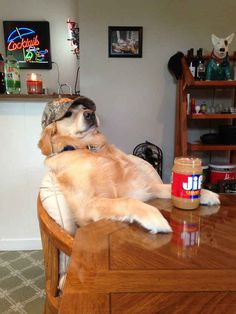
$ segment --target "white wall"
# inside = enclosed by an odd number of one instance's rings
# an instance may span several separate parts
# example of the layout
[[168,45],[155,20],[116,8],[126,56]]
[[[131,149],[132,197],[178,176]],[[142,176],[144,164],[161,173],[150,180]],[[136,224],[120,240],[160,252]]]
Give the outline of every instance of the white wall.
[[0,250],[37,248],[41,246],[39,235],[36,206],[37,195],[41,179],[44,173],[43,159],[37,146],[38,139],[40,134],[40,126],[41,114],[45,104],[44,102],[6,102],[0,101],[0,123],[1,145],[1,169],[0,192]]
[[[39,185],[44,173],[43,159],[37,145],[41,130],[41,117],[45,102],[33,101],[35,102],[22,100],[18,102],[0,100],[0,132],[1,136],[0,155],[1,170],[0,191],[0,250],[9,249],[31,249],[41,247],[38,225],[36,210],[36,203]],[[74,86],[75,82],[75,78],[78,62],[75,56],[70,52],[70,48],[67,39],[67,28],[66,21],[68,17],[76,17],[78,10],[78,5],[77,0],[55,0],[47,1],[23,0],[19,1],[11,0],[0,0],[0,52],[4,52],[3,41],[3,33],[2,20],[45,20],[49,21],[51,38],[52,60],[58,63],[60,70],[61,83],[67,83]],[[21,70],[22,92],[26,92],[25,82],[27,73],[32,72],[41,73],[45,87],[49,88],[51,92],[57,92],[57,71],[54,64],[52,70]]]
[[[80,0],[79,12],[80,18],[81,48],[81,93],[89,96],[95,100],[102,121],[103,129],[109,140],[127,152],[132,152],[133,147],[147,139],[161,147],[164,154],[164,180],[169,181],[173,158],[175,106],[175,83],[167,68],[168,59],[178,51],[186,52],[191,47],[197,49],[201,47],[211,51],[211,32],[222,37],[236,31],[236,24],[235,20],[236,0],[217,1],[171,0],[99,0]],[[143,59],[130,59],[108,58],[107,40],[108,36],[108,26],[143,26]],[[231,51],[236,50],[236,37],[231,46]]]

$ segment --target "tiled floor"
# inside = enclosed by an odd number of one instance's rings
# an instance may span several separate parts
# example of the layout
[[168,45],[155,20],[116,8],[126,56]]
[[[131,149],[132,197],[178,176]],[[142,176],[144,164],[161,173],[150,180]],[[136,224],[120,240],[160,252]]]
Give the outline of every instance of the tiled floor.
[[5,252],[0,252],[0,314],[7,314],[19,313],[26,314],[40,314],[43,312],[43,308],[45,296],[44,287],[44,271],[42,251],[23,251]]

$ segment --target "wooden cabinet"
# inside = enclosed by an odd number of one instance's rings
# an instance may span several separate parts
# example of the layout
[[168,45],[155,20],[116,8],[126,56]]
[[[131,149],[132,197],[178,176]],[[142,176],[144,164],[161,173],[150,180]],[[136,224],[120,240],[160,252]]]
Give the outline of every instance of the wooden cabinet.
[[214,125],[214,121],[221,119],[224,123],[228,124],[229,123],[233,124],[236,120],[236,114],[227,113],[201,114],[187,114],[187,93],[195,92],[200,89],[207,92],[208,89],[216,90],[216,89],[223,93],[225,89],[226,90],[232,89],[234,97],[233,102],[233,106],[235,106],[236,85],[236,81],[195,81],[193,80],[187,85],[185,77],[185,73],[184,72],[182,78],[178,80],[177,86],[176,109],[175,142],[175,157],[180,156],[194,155],[197,152],[202,152],[206,151],[211,152],[224,151],[228,152],[228,157],[227,155],[228,162],[236,163],[236,145],[210,145],[202,144],[200,140],[196,143],[188,142],[188,134],[189,128],[188,126],[190,122],[196,120],[195,124],[200,126],[203,121],[209,120],[211,125]]

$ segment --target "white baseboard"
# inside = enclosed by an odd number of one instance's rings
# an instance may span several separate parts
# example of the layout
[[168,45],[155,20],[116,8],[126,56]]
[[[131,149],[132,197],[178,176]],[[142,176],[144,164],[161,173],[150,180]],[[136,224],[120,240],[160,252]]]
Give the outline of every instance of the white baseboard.
[[24,239],[0,239],[0,251],[7,251],[26,250],[40,250],[42,249],[41,240],[40,238],[26,238]]

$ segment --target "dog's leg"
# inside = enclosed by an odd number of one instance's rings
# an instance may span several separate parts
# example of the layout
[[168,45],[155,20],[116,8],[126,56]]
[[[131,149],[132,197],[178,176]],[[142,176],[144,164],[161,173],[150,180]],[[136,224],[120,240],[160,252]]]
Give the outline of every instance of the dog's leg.
[[220,195],[216,193],[205,189],[202,189],[201,191],[200,204],[205,205],[219,205],[220,203],[219,196]]
[[[201,190],[200,204],[207,205],[216,205],[220,204],[219,196],[218,194],[208,190],[204,189]],[[155,196],[158,198],[171,198],[171,184],[156,184],[155,186],[154,184],[155,192]]]
[[158,198],[162,198],[166,199],[171,198],[171,184],[167,184],[157,183],[153,182],[153,184],[151,183],[150,187],[151,191],[154,191],[154,196]]
[[[129,158],[135,164],[139,171],[139,175],[133,178],[132,184],[129,184],[130,186],[132,185],[132,191],[129,191],[129,195],[133,197],[142,201],[147,201],[154,198],[158,198],[171,199],[171,184],[163,184],[159,176],[152,166],[145,161],[137,157],[130,155]],[[216,205],[220,203],[219,199],[219,195],[213,192],[203,189],[202,188],[201,194],[200,203],[208,205]],[[129,185],[126,190],[129,190]]]
[[145,228],[149,230],[153,233],[162,232],[170,232],[172,231],[167,221],[162,215],[158,209],[152,206],[137,200],[129,198],[121,198],[111,199],[105,198],[95,197],[89,200],[84,200],[82,201],[75,197],[73,198],[69,197],[68,202],[71,209],[72,209],[76,219],[76,222],[81,226],[93,221],[96,221],[102,219],[112,219],[114,220],[131,222],[135,221],[142,225]]

